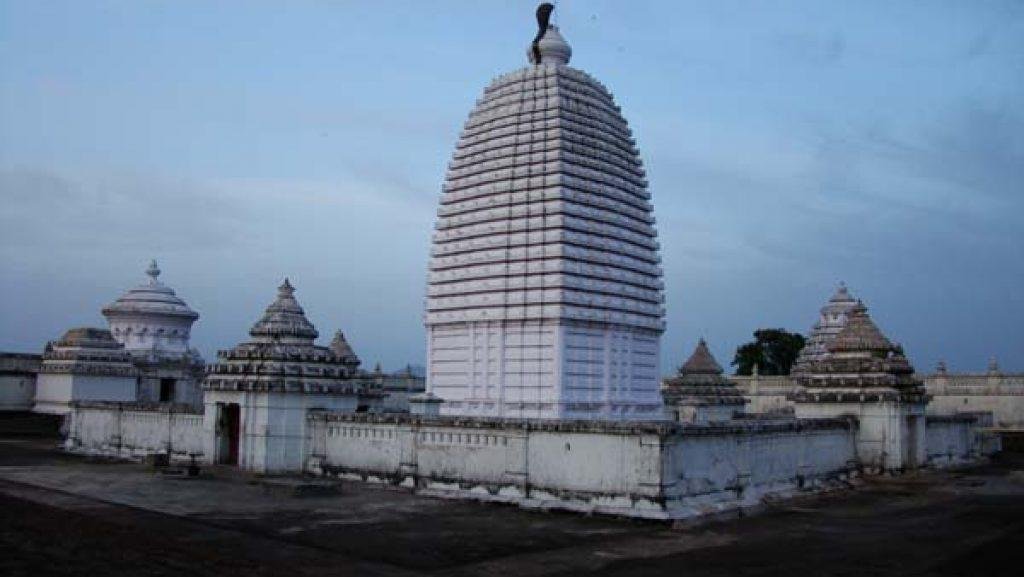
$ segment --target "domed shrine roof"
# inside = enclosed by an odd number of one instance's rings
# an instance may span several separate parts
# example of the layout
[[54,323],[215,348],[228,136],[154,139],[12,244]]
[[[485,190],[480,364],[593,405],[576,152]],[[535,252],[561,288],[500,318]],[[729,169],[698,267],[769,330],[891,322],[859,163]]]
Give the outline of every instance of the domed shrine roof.
[[295,289],[286,278],[278,290],[277,296],[250,330],[252,340],[217,353],[217,363],[208,366],[203,386],[207,390],[241,390],[310,393],[363,393],[367,388],[358,369],[359,359],[339,333],[330,347],[316,345],[317,331],[294,296]]
[[684,402],[703,404],[734,404],[741,405],[746,402],[733,383],[723,376],[723,370],[710,351],[705,340],[701,338],[692,354],[681,366],[676,376],[666,379],[662,391],[666,404],[677,404]]
[[132,356],[113,336],[109,330],[99,328],[82,327],[70,329],[58,339],[47,343],[42,358],[40,373],[68,373],[92,375],[135,376],[137,372],[132,362]]
[[177,317],[194,321],[200,316],[193,310],[180,298],[176,295],[174,290],[160,282],[158,278],[161,272],[154,259],[145,272],[149,279],[126,292],[114,302],[102,309],[102,314],[106,317],[125,315],[161,317]]
[[65,348],[117,349],[124,348],[113,337],[110,331],[105,329],[88,327],[71,328],[63,334],[59,339],[53,342],[54,347]]
[[287,278],[279,287],[277,297],[273,303],[267,307],[261,319],[255,323],[249,332],[254,339],[261,342],[291,341],[311,343],[320,335],[309,320],[305,317],[305,312],[294,297],[294,289]]
[[819,318],[812,328],[805,345],[801,350],[795,362],[792,371],[794,375],[803,371],[809,363],[824,358],[828,353],[827,345],[842,329],[845,325],[847,320],[847,314],[858,302],[850,293],[845,283],[840,282],[835,292],[826,304],[820,310]]
[[914,369],[906,357],[901,346],[892,343],[881,331],[869,316],[865,305],[858,300],[847,313],[845,326],[827,345],[829,353],[823,358],[810,362],[802,373],[795,375],[796,382],[808,389],[832,389],[838,391],[853,391],[867,389],[893,389],[901,396],[924,397],[923,383],[914,376]]
[[546,23],[552,7],[538,9],[538,34],[527,50],[530,65],[495,78],[477,101],[464,126],[446,174],[431,255],[426,320],[427,326],[464,322],[546,319],[609,323],[662,333],[664,329],[663,286],[655,223],[646,176],[631,130],[608,88],[585,72],[567,65],[573,52],[556,26]]
[[359,358],[345,338],[343,332],[339,330],[336,333],[329,346],[332,352],[341,359],[348,363],[358,366],[361,362]]
[[679,371],[680,375],[722,375],[723,369],[717,362],[710,351],[705,340],[701,337],[696,348],[690,357],[681,367]]
[[845,326],[832,340],[826,347],[830,353],[868,351],[885,354],[895,349],[893,344],[884,336],[867,313],[867,307],[859,300],[847,314],[847,321]]

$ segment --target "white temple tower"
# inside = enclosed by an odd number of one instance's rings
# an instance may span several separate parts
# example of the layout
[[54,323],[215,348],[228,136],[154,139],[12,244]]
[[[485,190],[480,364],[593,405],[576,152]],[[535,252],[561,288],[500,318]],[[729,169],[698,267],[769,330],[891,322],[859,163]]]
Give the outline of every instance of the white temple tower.
[[658,419],[662,413],[659,386],[659,352],[664,313],[659,249],[645,173],[629,128],[608,90],[589,75],[568,65],[572,51],[559,32],[538,12],[541,33],[528,51],[531,65],[495,79],[484,91],[464,126],[444,183],[429,266],[426,323],[428,338],[427,390],[443,400],[442,414],[531,418]]

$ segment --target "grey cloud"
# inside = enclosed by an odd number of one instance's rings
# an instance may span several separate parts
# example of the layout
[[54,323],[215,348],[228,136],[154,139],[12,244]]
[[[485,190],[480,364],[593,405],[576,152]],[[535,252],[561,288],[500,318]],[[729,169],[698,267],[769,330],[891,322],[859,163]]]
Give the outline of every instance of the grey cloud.
[[189,182],[127,174],[111,174],[87,177],[72,177],[44,170],[14,168],[0,171],[0,196],[5,204],[0,219],[0,243],[5,251],[47,251],[57,248],[79,252],[149,248],[166,250],[213,249],[229,245],[241,230],[246,207],[231,203],[209,187]]

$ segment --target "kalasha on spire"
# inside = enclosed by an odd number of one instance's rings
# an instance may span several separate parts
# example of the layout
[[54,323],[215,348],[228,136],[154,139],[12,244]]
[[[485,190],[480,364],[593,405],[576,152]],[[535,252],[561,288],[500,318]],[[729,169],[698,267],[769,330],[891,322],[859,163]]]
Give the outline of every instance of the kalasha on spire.
[[567,65],[572,55],[572,49],[561,35],[557,27],[549,23],[551,15],[554,9],[553,5],[549,3],[542,3],[537,10],[538,32],[527,52],[529,63],[536,65],[544,64]]

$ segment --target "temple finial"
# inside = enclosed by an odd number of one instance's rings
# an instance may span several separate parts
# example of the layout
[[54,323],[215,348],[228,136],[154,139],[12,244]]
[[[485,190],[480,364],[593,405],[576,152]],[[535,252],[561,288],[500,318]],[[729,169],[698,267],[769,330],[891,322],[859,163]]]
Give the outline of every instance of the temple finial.
[[284,295],[291,296],[294,292],[294,288],[289,281],[288,277],[285,277],[284,281],[278,288],[279,294]]
[[145,272],[150,278],[150,282],[154,284],[159,281],[157,279],[161,272],[159,268],[155,259],[152,259],[148,267]]
[[538,31],[528,50],[528,60],[533,64],[567,64],[572,54],[571,48],[558,31],[558,27],[550,24],[550,20],[554,7],[551,3],[542,3],[538,7],[536,12]]

